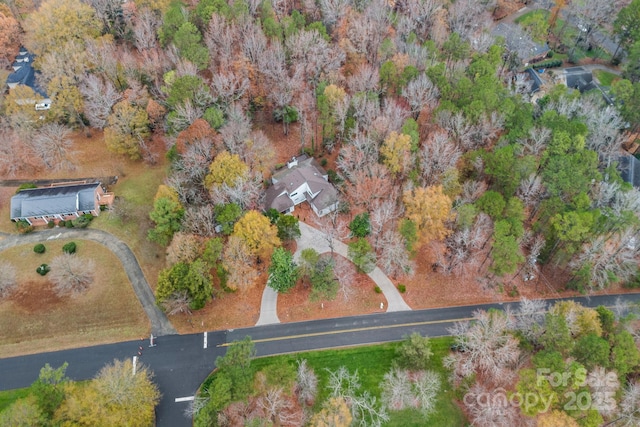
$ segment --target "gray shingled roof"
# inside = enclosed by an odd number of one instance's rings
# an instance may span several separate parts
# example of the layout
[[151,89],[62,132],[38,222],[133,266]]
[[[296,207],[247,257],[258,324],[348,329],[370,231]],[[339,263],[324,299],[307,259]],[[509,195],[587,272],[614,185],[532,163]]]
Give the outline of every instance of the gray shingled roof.
[[640,188],[640,161],[635,157],[631,155],[627,154],[619,157],[618,160],[618,168],[620,172],[621,177],[624,181],[632,184],[635,188]]
[[11,219],[37,217],[48,215],[65,214],[74,213],[80,211],[88,211],[96,209],[94,196],[95,190],[101,183],[92,183],[90,184],[70,185],[22,190],[11,198]]
[[495,37],[503,37],[508,50],[517,54],[521,61],[525,62],[533,58],[541,56],[549,51],[549,47],[545,44],[545,45],[534,42],[531,37],[517,24],[509,24],[503,22],[495,26],[491,33]]
[[319,193],[312,201],[318,210],[322,210],[331,205],[337,200],[337,192],[333,185],[325,179],[326,173],[322,167],[312,158],[303,155],[297,158],[298,165],[290,168],[285,168],[275,173],[272,178],[273,185],[267,189],[265,197],[265,209],[274,208],[281,212],[293,206],[293,203],[285,193],[285,191],[290,194],[306,182],[313,193]]

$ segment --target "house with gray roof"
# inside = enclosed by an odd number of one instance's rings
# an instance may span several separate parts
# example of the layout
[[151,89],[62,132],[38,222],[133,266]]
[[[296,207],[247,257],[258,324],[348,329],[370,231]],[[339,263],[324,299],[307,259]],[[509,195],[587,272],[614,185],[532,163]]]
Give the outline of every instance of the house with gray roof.
[[523,64],[528,63],[533,63],[541,60],[545,58],[550,50],[547,44],[542,44],[534,42],[529,34],[526,33],[519,25],[506,23],[502,22],[495,26],[491,32],[491,36],[503,38],[507,50],[515,53]]
[[46,92],[37,82],[36,78],[38,73],[33,67],[34,55],[29,52],[26,48],[21,47],[12,65],[13,71],[7,78],[6,83],[9,89],[13,89],[19,86],[25,86],[30,88],[34,91],[35,95],[42,99],[31,99],[19,100],[26,104],[34,104],[36,110],[48,110],[51,105],[51,101],[47,96]]
[[621,177],[625,182],[629,183],[636,188],[640,188],[640,161],[634,156],[630,154],[626,153],[618,158],[618,169],[620,172]]
[[338,193],[334,186],[328,182],[328,175],[314,159],[304,155],[297,158],[295,156],[283,169],[274,173],[271,179],[273,185],[267,189],[265,200],[265,210],[272,208],[282,213],[292,213],[297,205],[306,201],[317,215],[321,217],[337,209],[338,205]]
[[99,215],[101,205],[110,205],[113,200],[113,194],[105,192],[100,182],[45,187],[22,190],[12,197],[10,207],[12,221],[26,220],[30,225],[43,225],[53,221],[74,219],[86,214]]

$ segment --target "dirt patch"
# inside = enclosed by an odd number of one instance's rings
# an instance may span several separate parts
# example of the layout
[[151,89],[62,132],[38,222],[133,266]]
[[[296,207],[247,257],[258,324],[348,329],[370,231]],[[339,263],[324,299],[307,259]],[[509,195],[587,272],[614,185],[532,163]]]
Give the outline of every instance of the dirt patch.
[[255,286],[246,292],[224,293],[210,302],[202,309],[189,314],[172,315],[169,319],[177,330],[181,333],[191,333],[215,330],[220,330],[254,326],[259,318],[261,300],[267,277],[265,272],[259,278]]
[[56,294],[51,284],[32,281],[29,281],[21,284],[17,291],[10,296],[7,300],[15,305],[16,309],[23,311],[28,314],[57,307],[64,303],[63,299]]

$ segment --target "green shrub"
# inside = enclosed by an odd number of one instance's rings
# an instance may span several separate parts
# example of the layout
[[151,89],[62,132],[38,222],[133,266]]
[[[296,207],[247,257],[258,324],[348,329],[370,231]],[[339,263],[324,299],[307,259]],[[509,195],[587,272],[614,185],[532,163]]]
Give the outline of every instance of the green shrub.
[[331,169],[330,168],[327,172],[328,176],[330,182],[336,185],[342,184],[343,180],[337,172]]
[[374,291],[376,292],[374,293],[381,294],[382,292],[382,291],[380,287],[379,286],[375,286]]
[[16,227],[18,232],[24,234],[31,233],[34,229],[34,227],[25,220],[20,220],[16,222]]
[[84,228],[86,228],[94,218],[93,215],[89,214],[85,214],[80,217],[72,221],[73,227]]
[[38,243],[40,244],[36,244],[33,249],[35,253],[41,254],[45,252],[46,250],[46,246],[45,248],[44,244]]
[[24,183],[20,185],[16,191],[16,194],[23,190],[37,188],[37,185],[33,183]]
[[46,264],[42,263],[36,270],[36,272],[42,276],[46,275],[50,270],[50,267]]
[[553,59],[551,60],[544,61],[537,63],[533,64],[529,67],[531,68],[553,68],[562,66],[563,62],[561,59]]
[[66,223],[66,221],[65,220],[61,220],[58,222],[58,226],[61,227],[65,227]]
[[326,158],[322,158],[320,162],[320,164],[323,168],[324,167],[327,165],[328,161]]
[[63,252],[70,254],[72,254],[76,252],[76,243],[72,241],[66,244],[62,247]]
[[47,227],[49,228],[53,228],[55,227],[55,223],[54,221],[50,221],[47,223]]
[[66,221],[65,222],[65,227],[68,228],[73,228],[73,222],[72,220],[68,220]]
[[397,288],[400,293],[405,293],[406,291],[406,286],[403,284],[399,284]]

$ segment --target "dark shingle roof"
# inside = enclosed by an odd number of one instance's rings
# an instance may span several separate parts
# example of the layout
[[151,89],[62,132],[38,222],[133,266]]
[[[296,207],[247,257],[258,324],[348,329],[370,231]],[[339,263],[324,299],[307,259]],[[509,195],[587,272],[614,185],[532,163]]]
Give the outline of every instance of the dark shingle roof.
[[31,189],[26,189],[13,196],[11,200],[11,219],[46,216],[44,215],[68,214],[80,211],[89,211],[96,208],[95,204],[94,193],[96,188],[100,183],[61,186]]
[[618,168],[620,172],[621,177],[624,181],[632,184],[635,188],[640,188],[640,161],[634,156],[626,154],[628,155],[623,155],[618,158]]
[[534,42],[530,36],[517,24],[498,23],[490,33],[495,37],[503,37],[508,50],[516,53],[522,62],[526,62],[531,59],[545,54],[550,50],[548,46]]
[[36,76],[38,73],[33,67],[34,56],[26,51],[26,49],[22,47],[13,65],[15,67],[20,67],[7,77],[6,85],[17,84],[27,86],[34,90],[38,94],[45,98],[47,98],[46,90],[39,86],[36,80]]

